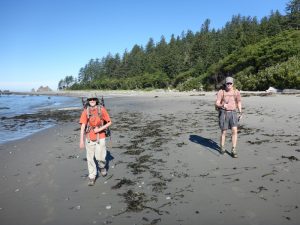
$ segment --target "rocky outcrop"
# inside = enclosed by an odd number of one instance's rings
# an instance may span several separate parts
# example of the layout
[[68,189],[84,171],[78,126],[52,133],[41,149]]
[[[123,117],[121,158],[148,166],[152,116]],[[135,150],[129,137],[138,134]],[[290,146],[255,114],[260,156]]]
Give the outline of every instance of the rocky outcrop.
[[5,90],[1,91],[0,89],[0,95],[3,94],[10,94],[12,93],[8,90]]
[[40,86],[36,91],[37,92],[52,92],[52,88],[51,90],[48,86],[42,87],[44,86]]

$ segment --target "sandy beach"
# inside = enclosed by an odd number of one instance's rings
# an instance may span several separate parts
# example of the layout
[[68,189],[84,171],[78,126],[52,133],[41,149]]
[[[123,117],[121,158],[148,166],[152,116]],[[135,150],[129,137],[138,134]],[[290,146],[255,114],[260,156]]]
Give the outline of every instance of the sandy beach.
[[[92,188],[87,185],[87,170],[85,150],[79,150],[79,110],[75,111],[70,121],[62,121],[56,126],[20,140],[0,145],[0,224],[6,225],[35,224],[74,224],[105,224],[128,225],[139,224],[184,225],[209,224],[290,225],[299,224],[300,218],[300,112],[300,95],[288,95],[276,94],[265,96],[256,96],[246,95],[242,98],[244,115],[239,125],[238,158],[234,159],[228,154],[220,155],[218,151],[219,133],[217,113],[214,108],[215,93],[176,93],[152,92],[142,95],[133,92],[128,94],[111,94],[115,97],[106,99],[106,105],[113,122],[111,129],[112,137],[107,139],[109,171],[107,177],[99,177]],[[230,131],[227,136],[226,147],[230,149]]]

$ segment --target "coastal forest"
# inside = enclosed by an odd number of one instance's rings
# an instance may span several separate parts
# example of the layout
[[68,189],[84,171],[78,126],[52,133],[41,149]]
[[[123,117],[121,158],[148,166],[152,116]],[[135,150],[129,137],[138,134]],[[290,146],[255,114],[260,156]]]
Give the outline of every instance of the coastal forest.
[[130,51],[125,50],[122,55],[118,54],[113,55],[109,53],[101,59],[92,59],[83,67],[79,69],[78,77],[67,76],[58,83],[59,89],[63,86],[70,90],[97,89],[119,90],[150,89],[176,89],[180,91],[197,90],[203,90],[208,91],[218,89],[226,76],[234,76],[237,88],[246,91],[263,91],[271,87],[279,89],[300,89],[300,0],[291,0],[286,4],[285,15],[280,14],[279,10],[270,12],[270,15],[266,16],[259,20],[255,17],[248,17],[240,15],[235,15],[220,29],[210,28],[210,19],[205,20],[199,31],[194,32],[190,30],[183,32],[178,36],[172,35],[169,41],[163,36],[156,44],[152,37],[144,46],[134,45]]

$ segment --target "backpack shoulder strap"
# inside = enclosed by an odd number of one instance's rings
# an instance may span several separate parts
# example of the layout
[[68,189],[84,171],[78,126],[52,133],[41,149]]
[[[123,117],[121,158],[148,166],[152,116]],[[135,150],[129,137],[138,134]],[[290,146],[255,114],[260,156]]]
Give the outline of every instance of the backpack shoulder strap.
[[225,96],[225,91],[226,90],[222,89],[222,97],[220,102],[222,102]]
[[88,105],[86,109],[87,117],[89,119],[91,115],[90,114],[90,107]]
[[234,96],[236,104],[236,107],[238,103],[237,96],[237,89],[234,89]]
[[99,104],[97,107],[98,116],[99,116],[101,120],[102,118],[102,106]]
[[237,91],[239,90],[235,89],[234,92],[235,98],[237,101]]
[[[97,111],[98,115],[100,118],[101,120],[102,118],[102,106],[101,105],[97,105]],[[88,105],[86,109],[87,117],[89,119],[91,117],[90,108]]]
[[[91,116],[95,116],[91,114],[90,111],[90,106],[87,106],[86,109],[87,119],[88,123],[87,121],[87,126],[86,130],[90,131],[89,130],[89,120]],[[99,115],[101,122],[102,120],[102,114],[101,107],[103,107],[99,105],[98,104],[97,109],[98,117]]]

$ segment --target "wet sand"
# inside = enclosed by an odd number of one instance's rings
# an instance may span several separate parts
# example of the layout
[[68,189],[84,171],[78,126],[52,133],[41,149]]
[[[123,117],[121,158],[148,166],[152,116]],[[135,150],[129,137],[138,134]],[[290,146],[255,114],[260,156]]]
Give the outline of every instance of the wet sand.
[[[80,111],[75,111],[72,119],[62,121],[56,126],[21,140],[8,143],[0,146],[0,224],[125,224],[181,224],[185,225],[200,224],[279,224],[299,224],[300,218],[300,136],[299,95],[276,95],[243,97],[244,116],[240,123],[238,146],[238,158],[234,159],[228,154],[220,155],[218,151],[219,131],[216,112],[213,105],[215,97],[213,93],[197,94],[179,94],[150,93],[141,96],[133,95],[119,96],[105,101],[113,121],[111,139],[107,139],[109,168],[107,177],[99,177],[93,187],[87,186],[87,169],[85,151],[79,149],[79,119]],[[227,149],[231,148],[229,131],[226,144]]]

